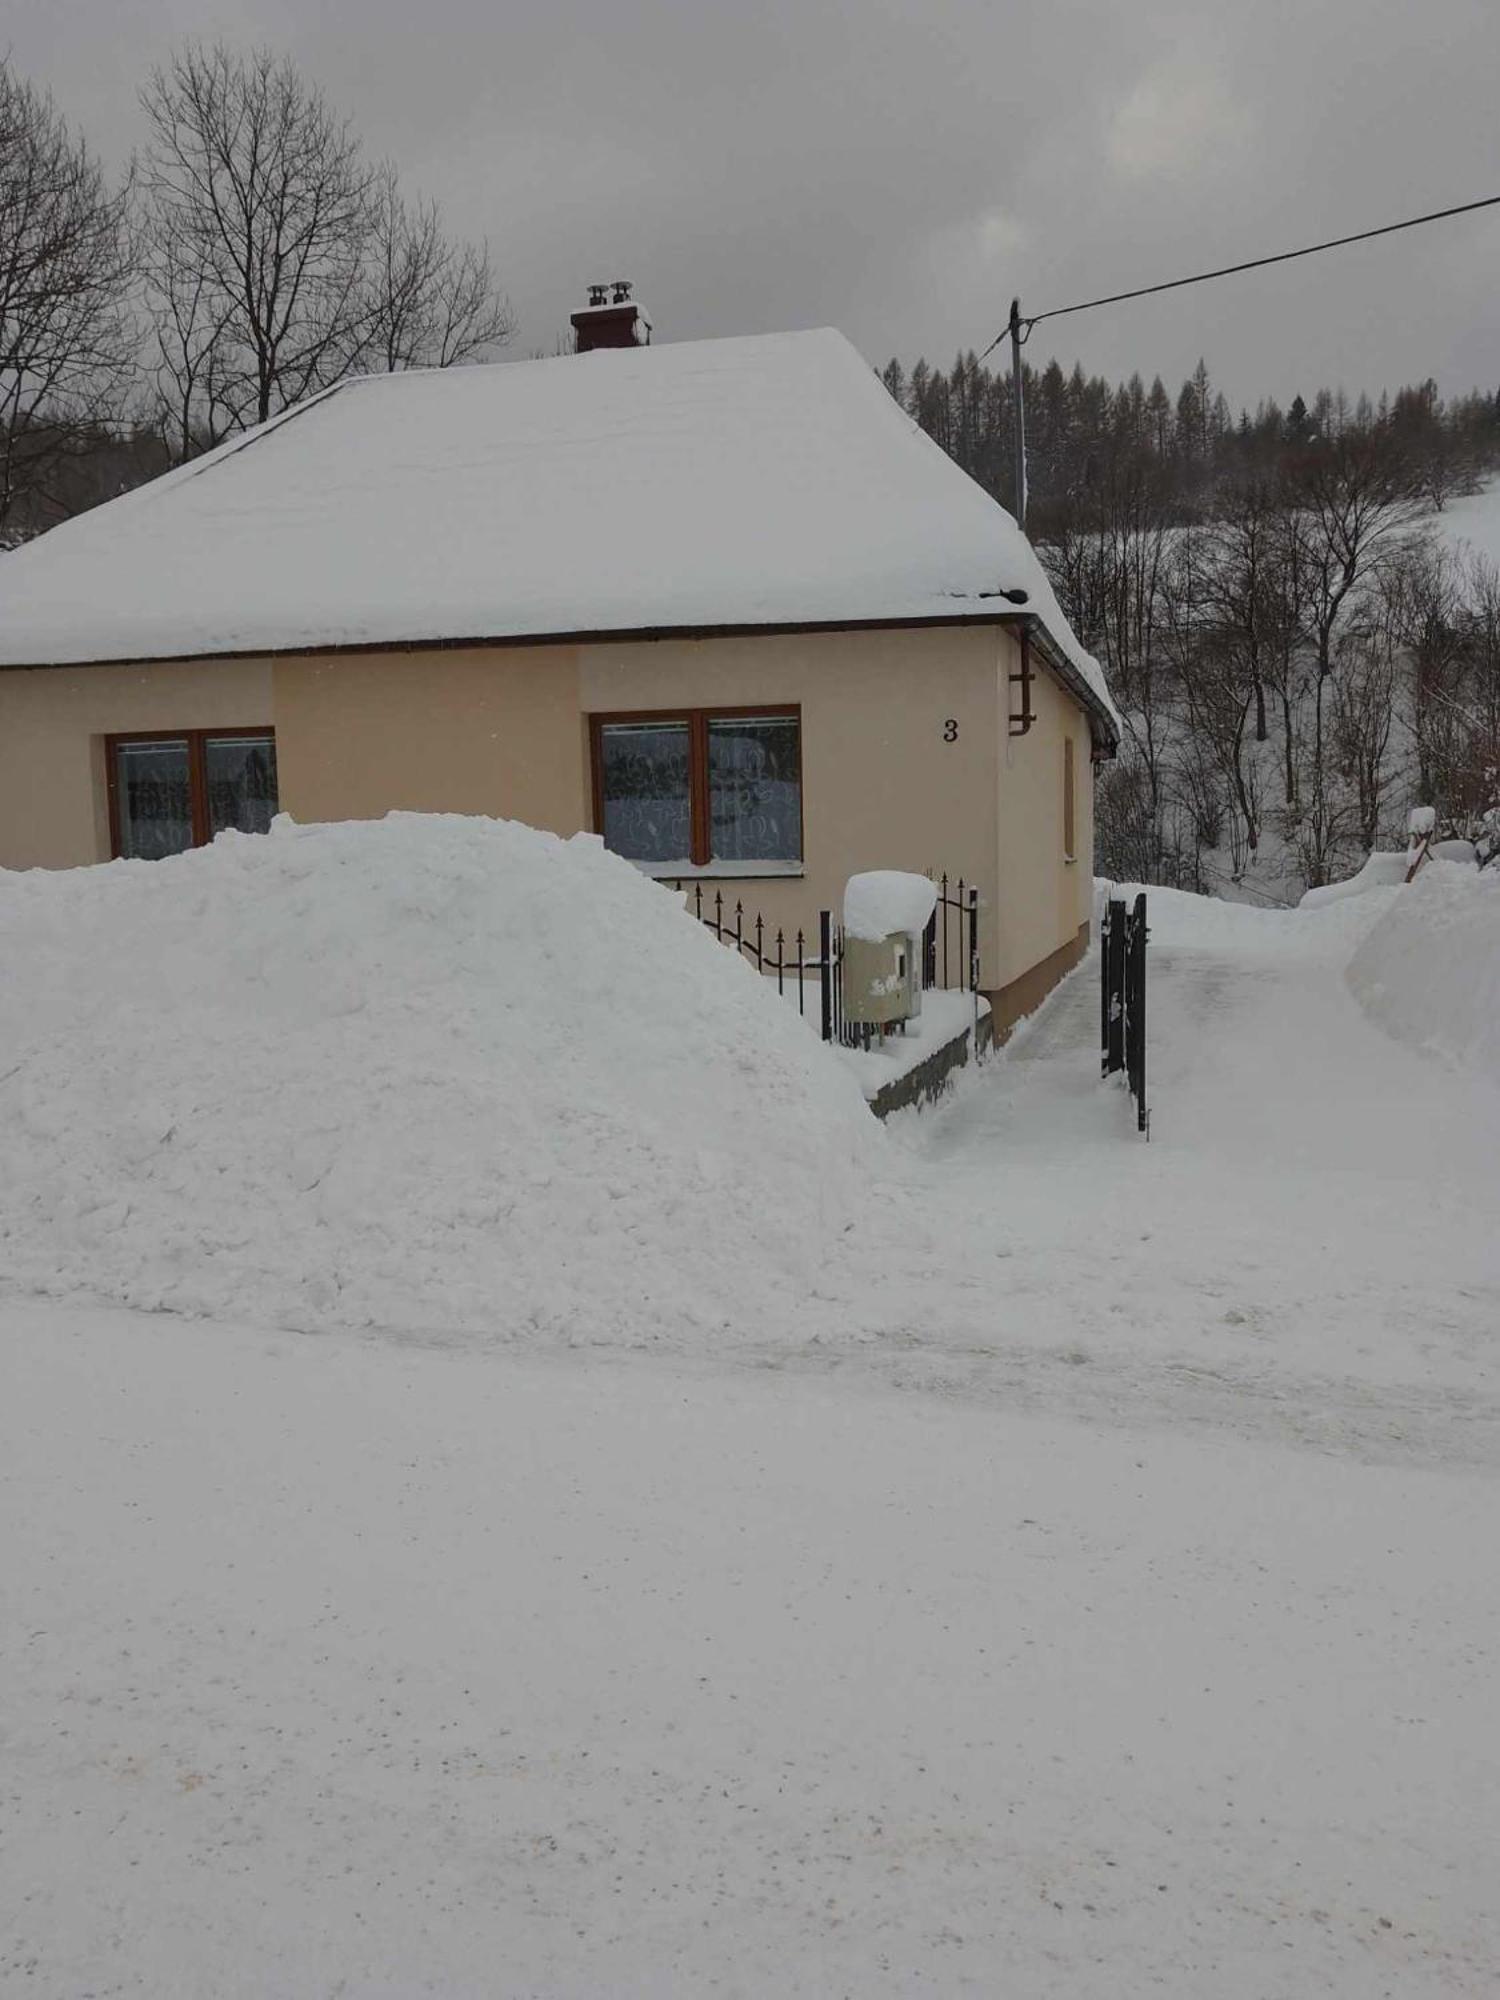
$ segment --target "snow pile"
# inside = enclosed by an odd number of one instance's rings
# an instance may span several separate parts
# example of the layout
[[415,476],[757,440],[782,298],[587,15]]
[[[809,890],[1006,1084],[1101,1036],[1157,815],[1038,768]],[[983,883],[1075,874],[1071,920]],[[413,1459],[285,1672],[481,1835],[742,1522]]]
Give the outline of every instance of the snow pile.
[[1348,980],[1356,996],[1374,1020],[1396,1038],[1500,1079],[1500,873],[1433,859],[1364,938],[1349,964]]
[[1307,890],[1300,900],[1299,907],[1305,909],[1321,908],[1335,902],[1363,895],[1372,889],[1396,886],[1404,883],[1414,857],[1410,852],[1372,852],[1354,877]]
[[1433,842],[1429,850],[1431,858],[1446,860],[1464,866],[1476,866],[1480,860],[1475,842],[1461,838],[1451,838]]
[[843,924],[847,933],[858,939],[878,942],[898,932],[919,940],[936,908],[937,886],[926,876],[891,869],[854,874],[847,881],[843,901]]
[[1158,947],[1216,951],[1263,950],[1268,939],[1285,937],[1286,908],[1232,902],[1212,894],[1174,889],[1142,882],[1123,883],[1096,877],[1094,882],[1093,937],[1097,946],[1107,905],[1111,902],[1122,902],[1133,912],[1138,895],[1146,895],[1149,943]]
[[281,819],[270,836],[223,835],[211,848],[165,861],[0,877],[0,1268],[9,1286],[306,1328],[337,1325],[627,1342],[735,1323],[753,1338],[767,1312],[792,1318],[885,1144],[853,1080],[829,1058],[794,1010],[659,888],[588,835],[567,841],[509,822],[399,814],[381,823],[299,827]]

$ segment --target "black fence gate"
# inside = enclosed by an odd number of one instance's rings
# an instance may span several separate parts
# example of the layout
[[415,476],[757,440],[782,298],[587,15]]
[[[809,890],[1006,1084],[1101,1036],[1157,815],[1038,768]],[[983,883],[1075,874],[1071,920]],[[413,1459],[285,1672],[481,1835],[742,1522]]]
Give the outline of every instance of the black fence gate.
[[1101,1074],[1106,1077],[1123,1070],[1136,1105],[1138,1130],[1149,1138],[1150,1118],[1146,1094],[1146,947],[1148,939],[1146,895],[1139,893],[1132,909],[1121,899],[1111,899],[1106,905],[1101,932]]

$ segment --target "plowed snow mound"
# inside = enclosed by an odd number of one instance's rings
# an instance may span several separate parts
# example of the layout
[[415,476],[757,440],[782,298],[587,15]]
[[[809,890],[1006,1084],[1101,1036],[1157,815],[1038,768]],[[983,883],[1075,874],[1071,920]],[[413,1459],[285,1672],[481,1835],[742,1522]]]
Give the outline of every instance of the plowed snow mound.
[[59,873],[0,874],[0,1280],[10,1287],[309,1328],[336,1325],[634,1342],[794,1313],[887,1145],[855,1087],[789,1005],[660,889],[588,836],[566,841],[508,822],[399,814],[381,823],[300,828],[281,820],[269,837],[230,835],[180,858]]
[[1348,969],[1349,984],[1368,1013],[1392,1036],[1500,1080],[1500,866],[1481,870],[1444,861],[1432,861],[1401,891],[1355,952]]

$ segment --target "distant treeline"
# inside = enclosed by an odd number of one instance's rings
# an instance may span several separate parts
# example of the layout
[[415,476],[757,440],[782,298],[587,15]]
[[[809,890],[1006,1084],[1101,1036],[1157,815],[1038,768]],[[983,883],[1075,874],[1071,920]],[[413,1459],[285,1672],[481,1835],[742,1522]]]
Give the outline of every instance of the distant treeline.
[[[1139,372],[1119,386],[1052,361],[1040,372],[1023,363],[1029,499],[1027,532],[1042,542],[1079,525],[1094,497],[1126,468],[1149,475],[1155,497],[1172,518],[1188,522],[1212,511],[1227,489],[1247,479],[1262,481],[1297,462],[1310,446],[1352,436],[1379,441],[1389,459],[1404,463],[1412,488],[1438,506],[1500,464],[1500,387],[1442,400],[1433,381],[1351,401],[1342,389],[1319,388],[1310,404],[1298,393],[1284,411],[1273,399],[1235,413],[1201,361],[1174,397],[1157,374],[1148,387]],[[1013,395],[1009,365],[991,370],[971,352],[959,355],[947,372],[920,359],[909,371],[893,358],[881,373],[890,393],[969,475],[1006,506],[1013,504]]]

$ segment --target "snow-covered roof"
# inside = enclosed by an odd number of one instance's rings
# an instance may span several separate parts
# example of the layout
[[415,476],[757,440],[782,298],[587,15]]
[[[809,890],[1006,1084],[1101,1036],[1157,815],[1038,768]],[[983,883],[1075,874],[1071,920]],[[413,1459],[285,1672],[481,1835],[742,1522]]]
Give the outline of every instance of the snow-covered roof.
[[848,340],[828,330],[624,349],[531,362],[354,378],[180,469],[56,529],[0,562],[0,664],[33,665],[559,635],[1018,615],[1000,593],[1019,590],[1108,732],[1119,728],[1100,669],[1072,634],[1031,548],[1010,517],[904,415]]

